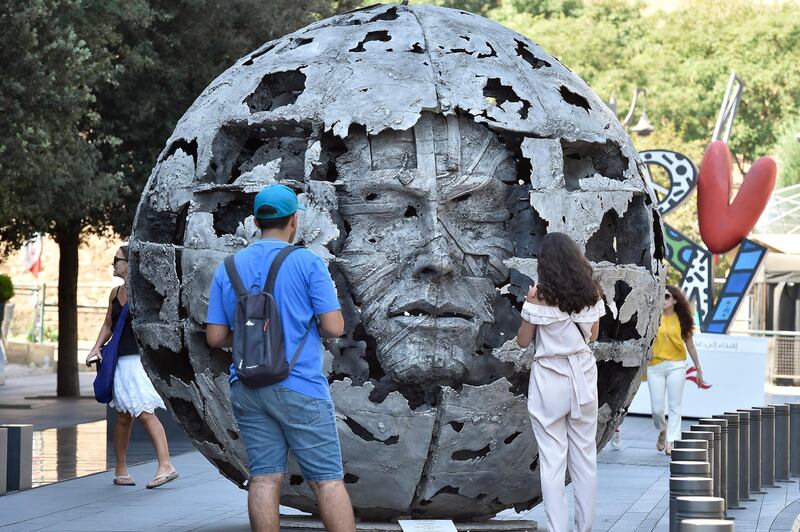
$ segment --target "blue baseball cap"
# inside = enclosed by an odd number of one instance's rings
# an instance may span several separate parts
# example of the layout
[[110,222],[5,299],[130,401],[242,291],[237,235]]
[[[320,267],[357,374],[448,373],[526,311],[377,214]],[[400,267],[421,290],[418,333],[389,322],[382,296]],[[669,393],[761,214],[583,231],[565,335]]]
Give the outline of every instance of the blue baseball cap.
[[297,196],[293,190],[284,185],[269,185],[261,190],[256,196],[254,203],[254,216],[258,219],[271,219],[280,218],[292,215],[299,210],[306,210],[303,206],[299,205]]

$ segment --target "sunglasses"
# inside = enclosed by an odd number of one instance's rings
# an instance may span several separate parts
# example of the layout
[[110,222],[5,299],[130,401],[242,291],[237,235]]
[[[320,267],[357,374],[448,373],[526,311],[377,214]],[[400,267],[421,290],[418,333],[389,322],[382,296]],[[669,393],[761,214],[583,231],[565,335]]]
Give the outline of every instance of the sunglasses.
[[670,293],[666,293],[664,297],[665,297],[665,300],[669,300],[672,299],[672,295]]
[[113,260],[113,265],[115,266],[118,262],[123,261],[128,262],[128,259],[120,257],[116,257],[116,255]]

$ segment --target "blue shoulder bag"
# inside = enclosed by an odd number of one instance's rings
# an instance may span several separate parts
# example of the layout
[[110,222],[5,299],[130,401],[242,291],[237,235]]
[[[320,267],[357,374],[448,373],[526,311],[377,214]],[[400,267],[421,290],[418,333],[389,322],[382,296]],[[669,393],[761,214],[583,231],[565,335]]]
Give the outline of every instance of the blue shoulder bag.
[[96,400],[100,403],[108,403],[112,401],[113,397],[114,375],[118,358],[118,348],[122,333],[123,328],[128,314],[128,304],[126,303],[122,308],[114,328],[111,339],[101,348],[101,353],[102,359],[98,366],[97,373],[93,385]]

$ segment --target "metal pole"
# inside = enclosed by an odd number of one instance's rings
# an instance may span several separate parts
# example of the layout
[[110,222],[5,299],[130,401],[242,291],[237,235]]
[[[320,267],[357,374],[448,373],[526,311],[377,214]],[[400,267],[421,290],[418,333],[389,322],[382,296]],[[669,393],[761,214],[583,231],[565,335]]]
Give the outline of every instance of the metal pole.
[[724,499],[715,497],[686,496],[676,497],[676,517],[678,524],[686,519],[724,519]]
[[669,481],[670,492],[669,493],[669,526],[670,532],[677,532],[678,528],[678,523],[676,518],[677,508],[676,498],[683,496],[699,496],[710,497],[713,490],[713,483],[712,479],[703,477],[671,477]]
[[726,499],[726,505],[730,503],[728,494],[727,479],[728,474],[727,467],[727,450],[728,446],[727,437],[727,420],[711,418],[699,419],[700,425],[717,425],[720,429],[720,464],[719,473],[720,481],[720,493],[718,496]]
[[719,486],[717,480],[719,466],[717,460],[718,460],[716,436],[714,432],[706,426],[693,425],[689,428],[692,430],[682,432],[682,439],[687,440],[696,440],[705,441],[708,447],[709,458],[709,462],[711,466],[712,484],[712,496],[718,496]]
[[734,532],[735,528],[733,521],[723,520],[699,519],[688,519],[680,522],[679,532]]
[[738,414],[730,413],[714,416],[715,419],[725,419],[728,425],[727,430],[727,490],[728,498],[727,500],[728,508],[735,509],[744,509],[739,503],[739,478],[740,474],[739,461],[739,418]]
[[750,499],[750,413],[746,411],[738,411],[740,419],[739,434],[739,469],[740,473],[739,480],[739,491],[740,501],[751,501],[755,499]]
[[754,408],[744,410],[750,413],[750,490],[751,494],[762,494],[766,493],[762,490],[761,473],[761,410]]
[[789,404],[790,412],[790,472],[791,476],[800,476],[800,403]]
[[789,448],[790,444],[789,437],[789,406],[785,404],[780,405],[772,405],[775,409],[775,445],[776,481],[786,482],[790,481],[790,477],[789,470],[790,466],[789,459]]
[[[700,419],[700,425],[695,425],[701,430],[713,432],[714,436],[715,460],[713,468],[715,483],[715,491],[714,496],[725,498],[724,494],[725,486],[723,479],[724,464],[722,460],[723,452],[721,433],[721,425],[715,422],[719,420],[707,420],[704,422]],[[695,426],[692,426],[693,431]]]
[[761,424],[761,482],[762,487],[780,487],[775,484],[775,425],[774,423],[775,411],[774,407],[768,406],[755,408],[760,410],[762,415]]

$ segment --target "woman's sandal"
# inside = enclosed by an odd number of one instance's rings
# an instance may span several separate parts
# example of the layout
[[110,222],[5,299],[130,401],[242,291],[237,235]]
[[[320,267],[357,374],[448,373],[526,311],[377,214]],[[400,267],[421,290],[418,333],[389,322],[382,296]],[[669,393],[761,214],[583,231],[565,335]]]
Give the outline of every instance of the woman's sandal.
[[136,486],[135,482],[129,473],[125,475],[118,475],[113,478],[113,484],[121,486]]
[[180,475],[174,469],[173,472],[168,475],[160,475],[155,477],[154,479],[147,483],[146,488],[151,489],[161,486],[173,480],[177,479]]
[[673,448],[673,444],[671,442],[666,445],[665,453],[667,456],[671,456],[671,453]]
[[666,440],[666,432],[662,430],[659,434],[656,447],[659,452],[665,450]]

